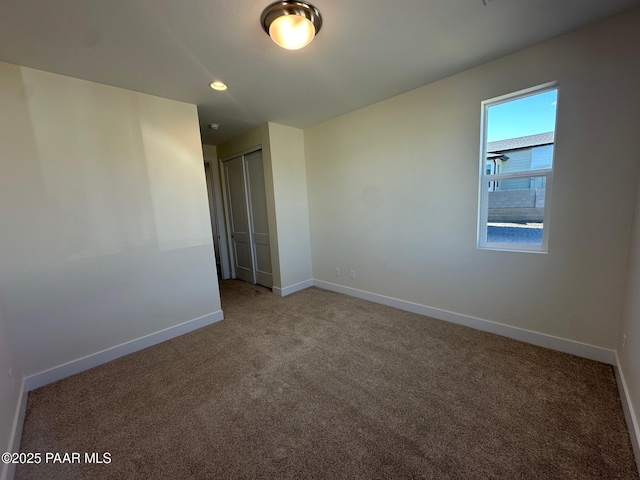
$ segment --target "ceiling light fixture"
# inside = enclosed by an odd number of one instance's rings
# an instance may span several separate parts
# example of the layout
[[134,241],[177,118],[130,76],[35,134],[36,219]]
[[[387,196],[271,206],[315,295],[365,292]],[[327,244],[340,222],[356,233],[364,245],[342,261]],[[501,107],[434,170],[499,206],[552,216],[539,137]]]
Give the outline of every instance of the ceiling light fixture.
[[215,81],[210,84],[210,87],[215,90],[222,91],[226,90],[228,88],[227,85],[220,81]]
[[309,44],[320,30],[322,23],[322,18],[318,9],[307,2],[282,0],[269,5],[263,12],[261,16],[261,23],[263,28],[276,44],[286,49],[295,50],[302,48]]

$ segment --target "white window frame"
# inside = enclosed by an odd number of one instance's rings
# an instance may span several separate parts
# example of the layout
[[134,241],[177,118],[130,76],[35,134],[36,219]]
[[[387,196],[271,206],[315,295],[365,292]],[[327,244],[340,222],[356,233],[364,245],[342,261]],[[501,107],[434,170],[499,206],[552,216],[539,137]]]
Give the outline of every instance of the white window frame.
[[[554,141],[554,146],[552,157],[551,168],[545,169],[540,169],[490,175],[486,175],[487,141],[487,112],[489,107],[557,89],[559,97],[558,82],[551,82],[486,100],[481,103],[481,133],[479,181],[479,200],[477,242],[478,249],[518,252],[540,253],[547,254],[548,250],[552,188],[557,137]],[[489,192],[489,183],[495,181],[526,178],[534,177],[545,177],[545,199],[543,215],[543,233],[541,245],[491,242],[487,241],[488,206]],[[556,121],[557,119],[557,105],[556,107]]]

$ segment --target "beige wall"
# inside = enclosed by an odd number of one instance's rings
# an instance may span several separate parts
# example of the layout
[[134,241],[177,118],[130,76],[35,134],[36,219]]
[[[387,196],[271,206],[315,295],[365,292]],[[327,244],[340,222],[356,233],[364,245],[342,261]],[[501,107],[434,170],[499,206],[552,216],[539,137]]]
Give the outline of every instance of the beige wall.
[[209,145],[203,144],[203,154],[205,158],[217,158],[217,150],[216,146]]
[[220,310],[220,306],[196,108],[195,106],[8,64],[0,63],[0,169],[0,219],[3,229],[0,253],[4,265],[0,272],[0,293],[6,322],[12,327],[23,375],[28,376]]
[[281,284],[283,289],[312,279],[306,172],[303,131],[299,129],[272,123],[268,123],[268,127],[270,140],[278,234],[280,258]]
[[[617,348],[621,373],[625,381],[635,423],[635,433],[640,433],[637,416],[640,412],[640,188],[639,188],[635,211],[631,248],[630,250],[622,316],[622,323]],[[622,336],[626,334],[626,341],[623,347]]]
[[[640,108],[640,11],[636,11],[550,41],[304,130],[314,279],[325,281],[613,350],[617,339],[625,269],[638,171],[640,144],[637,119]],[[539,254],[489,251],[476,249],[480,101],[557,79],[560,85],[549,254]],[[334,268],[356,269],[356,280],[334,275]]]
[[[1,293],[0,291],[0,448],[2,452],[9,451],[14,451],[13,445],[9,444],[17,407],[20,396],[22,373],[17,361],[17,357],[14,350],[14,342],[12,332],[8,324]],[[7,470],[7,464],[0,466],[0,478],[4,478],[3,472]],[[8,374],[10,368],[14,378],[14,385],[11,385]]]

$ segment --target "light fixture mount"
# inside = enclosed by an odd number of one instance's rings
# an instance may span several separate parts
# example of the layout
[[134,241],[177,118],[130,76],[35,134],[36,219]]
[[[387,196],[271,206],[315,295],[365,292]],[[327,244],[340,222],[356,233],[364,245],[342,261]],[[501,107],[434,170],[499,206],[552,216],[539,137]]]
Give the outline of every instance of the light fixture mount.
[[266,7],[261,16],[261,24],[266,33],[271,37],[273,41],[282,47],[288,49],[293,50],[301,48],[307,45],[321,29],[322,25],[322,17],[319,10],[314,6],[306,2],[299,1],[281,0],[273,3]]

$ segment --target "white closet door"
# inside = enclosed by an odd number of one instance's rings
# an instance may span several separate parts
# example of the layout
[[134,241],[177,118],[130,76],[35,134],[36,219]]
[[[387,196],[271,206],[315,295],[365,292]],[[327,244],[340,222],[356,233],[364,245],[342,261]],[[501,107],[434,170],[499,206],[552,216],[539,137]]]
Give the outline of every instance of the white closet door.
[[266,202],[266,193],[262,154],[261,149],[253,152],[223,161],[227,198],[231,251],[236,278],[255,284],[259,284],[272,289],[273,283],[272,265],[270,250],[270,240]]
[[250,219],[248,213],[247,192],[245,188],[244,158],[240,156],[224,162],[224,169],[227,188],[227,198],[228,202],[231,244],[235,277],[250,283],[255,283],[254,267],[251,240]]
[[266,197],[262,150],[245,155],[245,160],[249,197],[251,233],[255,263],[255,273],[256,283],[271,288],[273,284],[269,229],[266,204]]

